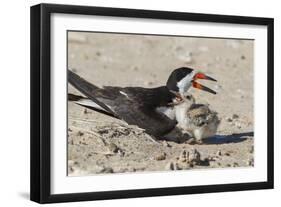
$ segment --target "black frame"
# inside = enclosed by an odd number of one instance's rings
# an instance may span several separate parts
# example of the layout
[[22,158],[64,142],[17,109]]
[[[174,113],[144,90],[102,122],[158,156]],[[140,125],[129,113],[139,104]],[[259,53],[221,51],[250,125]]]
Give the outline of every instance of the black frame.
[[[80,6],[48,4],[40,4],[31,7],[31,84],[31,149],[30,154],[31,158],[30,191],[30,199],[35,202],[44,203],[80,201],[140,197],[203,193],[230,191],[234,191],[264,189],[272,189],[274,186],[274,148],[273,144],[274,122],[274,74],[273,65],[274,61],[273,57],[274,31],[274,19],[268,18],[221,15],[174,12],[146,10]],[[163,188],[146,189],[130,190],[65,194],[50,194],[50,171],[51,167],[50,158],[50,129],[51,131],[50,123],[51,119],[50,108],[50,102],[51,98],[50,89],[50,18],[51,13],[61,13],[106,16],[144,18],[204,22],[229,23],[237,24],[262,25],[267,26],[268,42],[267,54],[268,62],[267,68],[268,80],[267,89],[268,95],[267,100],[268,106],[267,110],[268,114],[267,121],[268,130],[267,135],[267,153],[268,158],[267,163],[267,182],[258,182],[231,184]]]

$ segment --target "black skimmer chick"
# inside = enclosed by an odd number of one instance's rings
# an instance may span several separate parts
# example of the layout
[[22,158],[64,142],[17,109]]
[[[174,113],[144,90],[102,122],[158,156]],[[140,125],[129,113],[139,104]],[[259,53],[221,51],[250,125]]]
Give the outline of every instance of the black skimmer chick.
[[87,97],[86,98],[70,94],[69,95],[68,99],[74,101],[78,104],[91,109],[104,113],[113,117],[121,119],[132,125],[136,125],[141,128],[145,129],[147,133],[156,137],[162,136],[175,128],[178,121],[170,117],[158,110],[158,108],[167,108],[163,111],[171,110],[171,107],[180,103],[187,91],[191,86],[215,94],[214,91],[194,81],[200,79],[214,80],[214,79],[202,73],[195,73],[193,69],[187,68],[178,68],[172,72],[167,82],[166,86],[162,86],[154,88],[130,87],[120,87],[106,86],[100,88],[90,83],[73,72],[68,69],[68,80],[70,84]]
[[190,138],[194,138],[196,142],[200,142],[204,139],[215,135],[220,122],[216,112],[210,109],[208,105],[204,104],[196,104],[194,99],[192,95],[187,95],[182,102],[174,106],[175,108],[175,117],[178,123],[177,127],[181,129],[182,133],[187,133]]

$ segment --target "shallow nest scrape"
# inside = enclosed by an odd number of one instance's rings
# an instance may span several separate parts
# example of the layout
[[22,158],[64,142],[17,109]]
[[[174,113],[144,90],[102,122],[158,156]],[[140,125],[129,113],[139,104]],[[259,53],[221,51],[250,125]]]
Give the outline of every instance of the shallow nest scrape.
[[[90,175],[100,173],[118,173],[142,171],[185,170],[207,168],[252,166],[254,164],[253,159],[253,140],[251,136],[245,136],[234,143],[205,143],[192,145],[188,143],[178,143],[170,141],[156,141],[142,129],[136,126],[129,125],[124,122],[95,122],[83,120],[82,123],[77,120],[73,119],[69,127],[68,146],[68,176]],[[223,139],[219,136],[211,139]]]

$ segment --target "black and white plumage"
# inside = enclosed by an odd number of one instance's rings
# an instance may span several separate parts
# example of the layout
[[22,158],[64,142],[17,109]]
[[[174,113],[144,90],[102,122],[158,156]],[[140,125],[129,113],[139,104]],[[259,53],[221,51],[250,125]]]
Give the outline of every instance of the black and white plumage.
[[182,67],[174,70],[170,75],[167,81],[166,86],[170,89],[168,90],[172,91],[182,97],[183,97],[187,94],[184,94],[190,89],[188,88],[192,87],[209,92],[209,93],[216,94],[216,92],[209,88],[195,81],[198,79],[203,79],[213,81],[217,81],[204,73],[198,72],[196,73],[194,69],[186,67]]
[[170,75],[167,81],[166,85],[170,90],[181,93],[182,94],[188,90],[191,87],[192,83],[193,76],[195,75],[195,71],[193,69],[185,67],[180,67],[182,68],[175,69]]
[[[73,72],[68,69],[68,82],[72,85],[86,97],[86,98],[69,94],[69,100],[73,100],[78,104],[94,110],[123,120],[132,125],[136,125],[141,128],[145,129],[148,134],[158,137],[166,134],[175,128],[178,122],[175,115],[174,106],[181,102],[186,91],[192,86],[197,86],[194,81],[197,79],[202,79],[215,80],[201,73],[195,73],[193,69],[187,68],[179,68],[172,72],[167,82],[166,86],[162,86],[154,88],[130,87],[120,87],[106,86],[100,88],[90,83]],[[199,84],[201,87],[195,87],[204,90],[214,93],[212,90]]]
[[175,95],[168,90],[166,86],[148,89],[149,88],[133,87],[116,87],[106,86],[102,88],[99,88],[80,77],[76,74],[69,70],[68,73],[68,79],[70,84],[71,84],[84,95],[89,98],[83,98],[75,97],[71,95],[70,99],[75,100],[77,104],[96,110],[100,112],[105,112],[106,114],[123,120],[130,124],[135,125],[146,130],[147,133],[157,137],[169,132],[176,126],[177,122],[168,118],[165,114],[157,112],[156,108],[162,106],[166,106],[174,100]]

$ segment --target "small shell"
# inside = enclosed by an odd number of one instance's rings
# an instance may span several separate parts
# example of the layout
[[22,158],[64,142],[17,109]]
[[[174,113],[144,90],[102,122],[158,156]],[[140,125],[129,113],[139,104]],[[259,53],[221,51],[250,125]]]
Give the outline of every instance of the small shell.
[[222,154],[220,150],[219,149],[216,153],[216,156],[221,156]]

